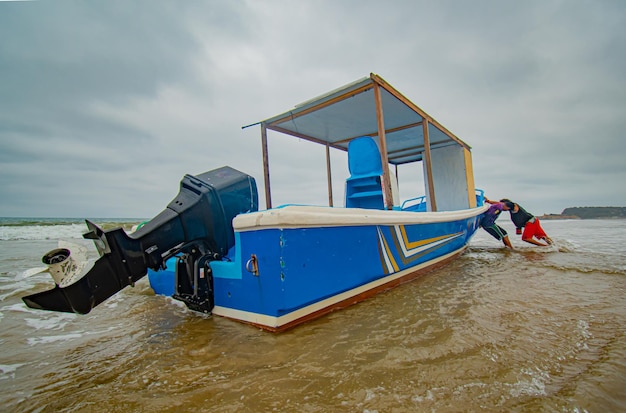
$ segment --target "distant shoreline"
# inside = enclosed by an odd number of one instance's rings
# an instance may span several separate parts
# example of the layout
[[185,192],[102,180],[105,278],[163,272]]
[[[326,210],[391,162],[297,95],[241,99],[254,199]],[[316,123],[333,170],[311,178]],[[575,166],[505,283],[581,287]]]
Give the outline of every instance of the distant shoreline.
[[545,214],[541,216],[536,217],[542,220],[558,220],[575,219],[577,220],[582,218],[572,215],[552,214]]
[[545,214],[537,218],[545,220],[568,219],[626,219],[626,207],[571,207],[563,210],[561,214]]

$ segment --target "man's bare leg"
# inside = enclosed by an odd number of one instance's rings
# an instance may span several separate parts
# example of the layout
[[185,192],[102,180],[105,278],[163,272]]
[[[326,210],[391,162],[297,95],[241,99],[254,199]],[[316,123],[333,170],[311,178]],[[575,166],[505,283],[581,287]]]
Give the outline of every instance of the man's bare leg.
[[508,236],[504,236],[502,240],[506,247],[513,249],[513,248]]
[[548,244],[545,244],[538,241],[532,238],[528,238],[524,239],[524,237],[522,240],[529,243],[539,246],[548,246]]

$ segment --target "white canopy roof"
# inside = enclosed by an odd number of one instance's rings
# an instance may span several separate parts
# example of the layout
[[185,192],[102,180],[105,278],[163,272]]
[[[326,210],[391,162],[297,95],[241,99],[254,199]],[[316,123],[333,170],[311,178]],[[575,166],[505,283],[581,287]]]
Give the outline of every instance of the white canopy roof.
[[[468,145],[462,141],[401,94],[380,77],[373,73],[369,76],[297,105],[290,110],[261,122],[268,129],[287,134],[347,151],[349,141],[360,136],[384,137],[386,143],[387,157],[389,163],[397,165],[421,160],[425,149],[423,120],[427,119],[428,137],[431,149],[452,144],[461,145],[469,149]],[[376,87],[379,87],[384,131],[381,136],[376,103]]]

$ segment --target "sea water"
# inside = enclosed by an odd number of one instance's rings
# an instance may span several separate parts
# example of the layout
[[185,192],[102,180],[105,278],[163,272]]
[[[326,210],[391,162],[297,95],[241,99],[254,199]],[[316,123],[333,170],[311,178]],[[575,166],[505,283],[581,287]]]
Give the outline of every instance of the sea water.
[[[512,234],[515,251],[509,251],[480,229],[467,251],[450,265],[363,302],[278,335],[226,319],[194,313],[173,299],[153,295],[146,278],[117,294],[85,316],[28,309],[20,297],[53,287],[48,273],[25,276],[25,270],[42,266],[41,257],[62,239],[89,245],[80,235],[87,229],[80,220],[2,219],[0,229],[0,411],[21,412],[146,412],[260,412],[283,411],[314,412],[514,411],[523,412],[626,412],[626,220],[577,220],[541,222],[557,245],[545,248],[530,246]],[[120,224],[128,229],[140,220],[95,220],[108,229]],[[499,223],[514,235],[513,225],[502,217]]]

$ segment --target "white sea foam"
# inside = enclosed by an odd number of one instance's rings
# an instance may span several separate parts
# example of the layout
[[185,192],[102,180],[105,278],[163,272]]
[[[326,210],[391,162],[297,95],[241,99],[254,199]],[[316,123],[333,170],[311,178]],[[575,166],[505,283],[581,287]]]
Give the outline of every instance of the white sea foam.
[[83,233],[87,232],[86,224],[76,224],[56,225],[8,226],[0,226],[0,240],[41,240],[65,238],[74,239],[81,239]]
[[81,333],[71,333],[69,334],[52,336],[36,337],[28,338],[27,341],[28,345],[31,346],[39,344],[46,344],[61,341],[66,341],[82,337],[84,335]]
[[[19,295],[20,293],[30,291],[32,288],[32,284],[25,282],[19,282],[7,285],[0,288],[1,293],[0,294],[0,302],[4,301],[9,296]],[[50,284],[52,286],[55,284],[52,281]],[[51,277],[46,277],[49,278]]]
[[76,315],[71,313],[51,313],[49,317],[27,318],[24,319],[25,323],[36,330],[59,330],[63,329],[66,325],[76,317]]
[[29,313],[34,313],[36,312],[40,314],[42,312],[39,310],[35,310],[27,307],[22,303],[18,303],[20,304],[7,305],[9,306],[2,307],[4,311],[15,311]]
[[587,321],[583,320],[578,320],[578,326],[581,339],[576,345],[579,349],[584,350],[589,350],[588,343],[587,343],[589,339],[593,337],[593,334],[589,330],[589,325]]
[[432,391],[431,390],[427,390],[425,395],[421,396],[422,395],[417,395],[412,398],[413,401],[416,402],[420,402],[420,403],[426,400],[428,401],[432,401],[434,400],[434,396]]
[[580,330],[582,336],[586,339],[591,338],[593,335],[590,333],[589,328],[589,324],[587,321],[583,320],[578,320],[578,326]]
[[24,363],[17,363],[19,364],[1,365],[0,366],[0,380],[4,380],[13,378],[15,375],[15,371],[20,367],[24,365]]
[[528,379],[522,379],[512,385],[510,391],[511,395],[515,397],[519,397],[523,395],[528,396],[546,396],[546,383],[549,379],[549,373],[538,370],[532,371],[528,369],[523,369],[522,373],[528,377]]

